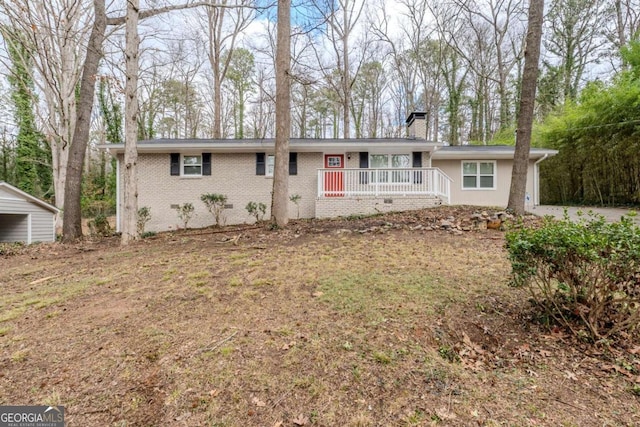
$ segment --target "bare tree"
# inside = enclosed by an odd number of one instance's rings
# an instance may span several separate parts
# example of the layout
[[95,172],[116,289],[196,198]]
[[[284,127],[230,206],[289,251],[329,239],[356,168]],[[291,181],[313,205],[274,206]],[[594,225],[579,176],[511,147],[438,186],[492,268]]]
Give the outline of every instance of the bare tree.
[[251,123],[251,132],[253,138],[265,138],[270,135],[273,135],[273,123],[275,122],[274,99],[273,76],[270,76],[265,67],[259,67],[256,73],[256,85],[258,92],[257,98],[253,101],[253,106],[249,119]]
[[[418,109],[417,93],[419,92],[419,80],[418,67],[416,63],[417,57],[411,53],[411,49],[405,47],[405,36],[398,40],[392,39],[390,28],[392,24],[384,2],[381,2],[379,13],[369,16],[370,25],[373,33],[378,40],[387,46],[386,56],[391,58],[392,72],[395,78],[392,84],[399,89],[393,92],[399,94],[396,100],[397,110],[394,114],[399,121],[406,117],[408,113]],[[422,33],[412,26],[408,26],[406,33],[416,35],[407,39],[411,41],[422,40],[418,35]],[[425,5],[426,3],[419,0],[408,0],[404,3],[408,9],[409,16],[413,14],[412,8],[414,4]],[[421,22],[420,14],[416,19],[410,18],[410,23]]]
[[400,2],[405,6],[410,25],[404,28],[405,37],[410,43],[407,53],[415,64],[416,71],[422,88],[421,105],[420,109],[425,112],[426,132],[425,137],[437,142],[439,138],[438,132],[439,120],[439,113],[441,101],[441,89],[443,85],[439,42],[433,37],[437,35],[437,28],[431,21],[432,12],[428,3],[421,0],[404,0]]
[[230,63],[227,72],[227,85],[231,93],[234,100],[234,112],[233,116],[234,126],[234,138],[240,139],[244,139],[244,134],[245,112],[247,104],[247,96],[253,91],[254,87],[255,59],[253,53],[246,49],[242,48],[238,48],[231,51],[225,52],[225,56],[230,56],[233,58]]
[[[339,83],[334,85],[342,103],[343,123],[343,135],[345,139],[350,137],[350,117],[351,91],[354,80],[358,73],[351,70],[350,49],[351,37],[357,23],[361,16],[364,9],[365,2],[359,2],[355,0],[325,0],[318,2],[312,2],[327,23],[327,36],[332,41],[331,45],[337,61],[336,67],[339,71]],[[324,66],[322,71],[327,75],[332,72]],[[364,53],[356,69],[360,67],[364,58]]]
[[[587,66],[598,60],[598,50],[605,43],[601,36],[601,23],[604,16],[604,0],[553,0],[550,5],[548,16],[549,35],[546,39],[545,48],[559,59],[559,63],[556,67],[560,78],[560,86],[563,98],[561,102],[568,100],[575,100],[583,83],[583,77]],[[549,67],[554,67],[553,65],[545,64]]]
[[91,117],[94,101],[95,87],[99,64],[102,54],[102,46],[104,41],[107,24],[107,19],[104,0],[94,0],[94,21],[84,62],[77,107],[77,114],[73,136],[69,153],[65,185],[64,200],[65,209],[64,213],[63,232],[64,241],[69,241],[82,236],[80,196],[82,185],[82,177],[91,124]]
[[140,41],[138,32],[139,12],[139,0],[127,0],[127,6],[125,32],[125,61],[126,75],[125,98],[125,118],[124,122],[125,132],[125,148],[123,169],[123,194],[124,204],[121,243],[125,245],[138,237],[137,222],[138,207],[137,200],[138,196],[137,175],[137,144],[138,102],[138,79],[139,65],[138,58]]
[[351,113],[354,119],[355,137],[360,138],[364,137],[365,130],[369,138],[376,138],[379,134],[379,126],[381,122],[381,116],[382,94],[386,85],[385,71],[381,63],[377,61],[372,61],[364,64],[354,84],[351,108]]
[[[86,46],[89,33],[92,29],[91,23],[92,17],[91,2],[87,0],[63,0],[45,1],[17,0],[0,0],[0,8],[5,18],[11,25],[3,27],[5,32],[14,29],[19,32],[33,58],[34,70],[33,80],[44,102],[37,111],[43,132],[51,149],[55,205],[62,209],[65,204],[65,183],[67,179],[67,168],[69,153],[76,128],[77,103],[76,92],[80,77],[84,72],[89,79],[89,70],[83,67],[82,55],[75,50],[80,46]],[[79,194],[80,189],[79,185],[71,189]],[[100,19],[101,8],[95,14]],[[85,151],[85,147],[76,152]]]
[[615,29],[610,37],[613,41],[613,45],[618,49],[626,44],[630,40],[639,35],[640,31],[640,1],[636,0],[614,0],[613,11],[614,15],[614,19],[611,20],[614,24]]
[[515,150],[510,191],[508,203],[508,208],[518,215],[524,214],[527,176],[531,139],[538,74],[544,7],[544,0],[531,0],[528,18],[528,27],[526,39],[525,60],[520,101]]
[[285,227],[288,222],[288,180],[289,148],[291,117],[290,105],[291,89],[290,71],[291,59],[291,21],[290,17],[291,0],[278,0],[277,36],[276,59],[275,63],[276,73],[276,129],[275,166],[273,184],[271,215],[272,223],[279,227]]
[[[125,35],[133,38],[128,43],[137,43],[136,47],[129,45],[129,52],[125,52],[128,68],[126,72],[127,78],[135,81],[135,103],[129,102],[129,110],[125,105],[125,181],[123,227],[122,243],[127,243],[130,239],[138,237],[135,225],[137,212],[136,166],[137,158],[137,128],[138,102],[137,97],[139,36],[136,29],[135,34],[131,28]],[[191,2],[175,5],[170,5],[141,11],[139,7],[139,0],[127,3],[127,16],[107,17],[107,25],[117,26],[130,24],[133,20],[137,26],[139,20],[165,13],[172,11],[202,6],[226,8],[241,8],[245,5],[216,5],[209,2]],[[81,89],[80,96],[91,97],[90,103],[83,98],[79,99],[79,104],[86,108],[87,117],[91,116],[97,71],[97,65],[102,55],[102,46],[106,33],[98,31],[92,31],[88,44],[85,62],[96,63],[96,72],[81,82],[86,86],[86,90]],[[65,218],[70,218],[72,223],[64,226],[64,240],[69,241],[79,237],[83,234],[79,224],[80,218],[80,198],[81,186],[73,187],[73,192],[65,194]],[[77,144],[76,150],[85,150],[88,143],[88,137],[84,138],[84,130],[73,141],[73,145]],[[72,169],[81,176],[82,168]],[[104,7],[104,0],[93,0],[100,3],[100,7]],[[89,127],[90,123],[87,119],[81,125]],[[126,90],[125,97],[131,96],[131,92]],[[134,82],[127,80],[127,85],[133,85]],[[129,120],[135,120],[132,128]],[[127,61],[135,62],[135,67]],[[135,71],[135,77],[129,73]],[[127,188],[127,178],[130,182]]]
[[461,47],[463,37],[451,37],[457,50],[464,56],[470,66],[476,73],[497,83],[497,89],[500,101],[499,118],[499,125],[501,129],[511,124],[512,112],[509,100],[509,77],[521,54],[523,47],[523,31],[520,31],[518,24],[524,13],[522,0],[475,0],[471,1],[455,0],[464,15],[464,23],[474,34],[476,41],[480,35],[482,45],[482,50],[485,55],[489,53],[495,66],[495,71],[487,75],[485,70],[479,68],[476,54],[479,46],[471,44],[471,52]]
[[[212,71],[212,83],[214,95],[213,104],[214,111],[213,138],[222,138],[222,83],[226,76],[233,54],[224,55],[225,52],[233,52],[236,46],[238,36],[252,21],[253,17],[252,0],[238,0],[235,4],[242,7],[233,8],[219,7],[210,7],[205,10],[206,18],[206,24],[205,31],[208,35],[207,42],[207,53]],[[229,0],[217,1],[217,5],[230,5]],[[207,0],[212,6],[217,0]]]

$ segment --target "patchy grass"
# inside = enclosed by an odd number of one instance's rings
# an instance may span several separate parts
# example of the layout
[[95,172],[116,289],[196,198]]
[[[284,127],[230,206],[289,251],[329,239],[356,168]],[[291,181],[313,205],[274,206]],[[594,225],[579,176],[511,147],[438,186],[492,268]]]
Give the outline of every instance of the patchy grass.
[[25,404],[35,402],[66,405],[70,426],[99,425],[335,426],[520,425],[636,425],[640,423],[640,363],[633,352],[581,347],[558,329],[549,330],[531,320],[526,293],[507,287],[509,269],[502,233],[491,231],[455,235],[439,231],[410,230],[417,224],[434,224],[433,215],[450,216],[451,210],[433,210],[413,214],[338,221],[298,221],[283,231],[250,230],[194,231],[160,235],[120,249],[113,240],[75,246],[42,245],[0,260],[0,404]]

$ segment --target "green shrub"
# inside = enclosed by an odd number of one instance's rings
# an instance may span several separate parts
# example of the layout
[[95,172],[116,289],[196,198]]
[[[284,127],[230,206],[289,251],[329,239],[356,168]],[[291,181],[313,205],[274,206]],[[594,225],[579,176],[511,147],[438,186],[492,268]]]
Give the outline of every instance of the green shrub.
[[142,207],[138,209],[137,216],[137,221],[136,223],[138,235],[144,234],[146,224],[151,218],[150,207]]
[[594,340],[612,339],[623,334],[637,334],[640,320],[640,228],[634,224],[631,217],[622,217],[619,222],[607,223],[603,217],[590,214],[576,222],[571,221],[565,213],[565,218],[559,222],[547,217],[542,226],[537,228],[527,227],[510,231],[505,235],[512,268],[512,285],[529,288],[534,302],[545,314],[579,335],[586,335]]
[[260,222],[264,217],[266,213],[266,204],[261,202],[257,203],[252,201],[247,204],[245,208],[249,214],[255,217],[256,222]]
[[225,224],[224,218],[222,212],[224,208],[227,201],[227,196],[222,194],[211,193],[201,194],[201,200],[205,205],[208,211],[214,216],[215,224],[218,227]]
[[88,222],[91,234],[105,237],[112,234],[112,230],[108,220],[107,216],[103,214],[97,214],[93,219]]
[[195,208],[192,203],[183,203],[185,204],[179,205],[175,208],[177,212],[179,218],[183,223],[185,229],[187,229],[189,221],[191,220],[194,215]]

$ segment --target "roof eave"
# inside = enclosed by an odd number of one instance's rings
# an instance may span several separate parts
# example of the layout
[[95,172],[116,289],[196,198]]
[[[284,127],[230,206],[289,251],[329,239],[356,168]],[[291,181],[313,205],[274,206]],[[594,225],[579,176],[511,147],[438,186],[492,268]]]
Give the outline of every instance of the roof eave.
[[41,200],[5,182],[0,182],[0,186],[5,188],[11,192],[19,196],[24,197],[28,201],[35,204],[56,214],[60,213],[60,209]]
[[[481,160],[509,160],[514,158],[514,150],[499,150],[491,151],[477,150],[479,151],[467,150],[461,151],[437,150],[433,155],[433,160],[464,160],[468,159]],[[538,160],[547,157],[555,156],[558,152],[555,150],[548,150],[543,150],[530,151],[529,160]]]
[[[443,144],[418,139],[414,140],[408,139],[406,140],[390,141],[387,145],[382,142],[361,141],[327,141],[319,140],[315,142],[290,142],[290,150],[298,152],[352,152],[357,151],[396,152],[400,149],[415,151],[422,151],[431,152]],[[276,145],[271,141],[243,143],[234,142],[226,143],[210,143],[206,142],[190,143],[151,143],[139,144],[137,148],[138,153],[162,153],[203,151],[215,153],[253,153],[263,151],[274,151]],[[101,144],[96,148],[104,150],[113,155],[124,153],[124,144]]]

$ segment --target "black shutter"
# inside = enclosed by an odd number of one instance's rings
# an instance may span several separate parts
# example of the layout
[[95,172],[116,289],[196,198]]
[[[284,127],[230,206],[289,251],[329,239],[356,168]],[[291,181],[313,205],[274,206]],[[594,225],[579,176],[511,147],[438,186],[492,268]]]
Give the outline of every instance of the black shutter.
[[[369,166],[368,152],[360,152],[359,155],[359,167],[362,168],[368,168]],[[368,184],[368,172],[364,171],[359,172],[360,178],[360,184]]]
[[[422,168],[422,152],[413,152],[412,155],[412,164],[413,168]],[[423,181],[423,176],[422,178],[423,171],[419,170],[421,171],[413,171],[413,182],[416,184],[421,184]]]
[[180,154],[178,153],[171,153],[170,156],[170,175],[173,176],[179,176],[180,174]]
[[265,153],[256,153],[256,175],[265,175]]
[[422,152],[413,152],[412,154],[413,158],[412,167],[417,168],[421,168],[422,166]]
[[211,174],[211,153],[202,153],[202,175],[206,176],[210,176]]
[[289,175],[297,175],[297,153],[293,152],[289,152]]
[[359,155],[360,160],[359,163],[359,167],[362,168],[367,168],[369,167],[368,160],[368,152],[360,152]]

